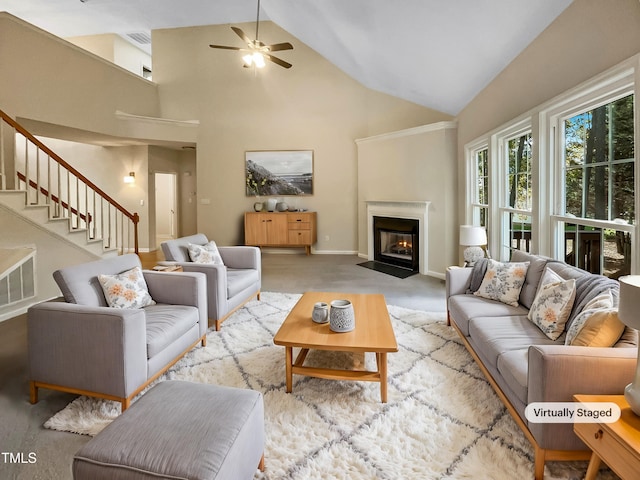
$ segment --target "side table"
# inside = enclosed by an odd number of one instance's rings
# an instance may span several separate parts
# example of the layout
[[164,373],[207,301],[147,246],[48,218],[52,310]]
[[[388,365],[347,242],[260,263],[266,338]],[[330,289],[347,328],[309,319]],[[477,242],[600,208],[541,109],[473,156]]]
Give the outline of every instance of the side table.
[[613,423],[574,423],[574,430],[578,437],[592,450],[592,454],[584,480],[595,480],[601,462],[606,463],[615,473],[623,479],[637,479],[640,471],[640,418],[630,408],[623,395],[574,395],[574,400],[578,402],[612,402],[620,406],[621,416],[619,420]]
[[154,272],[155,271],[168,272],[182,272],[183,270],[182,266],[180,265],[157,265],[153,267]]

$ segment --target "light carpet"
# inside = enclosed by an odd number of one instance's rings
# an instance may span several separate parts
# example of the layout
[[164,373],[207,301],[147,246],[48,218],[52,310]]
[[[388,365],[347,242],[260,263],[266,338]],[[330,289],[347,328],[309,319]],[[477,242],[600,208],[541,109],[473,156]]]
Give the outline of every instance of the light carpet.
[[[400,350],[388,355],[388,404],[381,403],[379,383],[335,381],[294,376],[293,393],[285,393],[284,348],[273,345],[273,337],[300,295],[264,292],[261,301],[251,301],[225,321],[220,332],[209,332],[206,347],[196,347],[158,381],[173,379],[255,389],[264,394],[266,440],[264,473],[256,472],[256,479],[266,480],[285,479],[476,479],[507,480],[533,478],[533,450],[493,391],[451,327],[445,326],[445,313],[431,313],[388,306]],[[48,428],[94,436],[120,414],[120,405],[114,402],[80,397],[44,424]],[[586,462],[555,462],[546,464],[545,479],[581,479],[586,471]],[[306,363],[359,365],[364,360],[345,353],[311,351]],[[375,356],[368,353],[363,362],[368,369],[375,369]],[[598,478],[618,478],[605,469]]]

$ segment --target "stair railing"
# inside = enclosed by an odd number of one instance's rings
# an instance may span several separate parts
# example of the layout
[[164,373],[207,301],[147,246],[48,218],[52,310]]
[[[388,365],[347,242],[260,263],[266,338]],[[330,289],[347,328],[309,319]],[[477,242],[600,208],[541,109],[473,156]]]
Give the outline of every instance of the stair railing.
[[[27,205],[49,205],[51,218],[68,218],[72,230],[86,230],[88,240],[102,240],[104,249],[117,249],[120,254],[130,252],[132,244],[134,253],[139,252],[138,233],[139,214],[131,213],[81,173],[69,164],[4,112],[0,109],[0,117],[4,120],[0,124],[0,189],[7,190],[8,171],[15,170],[15,190],[26,191]],[[7,165],[4,125],[8,125],[14,130],[13,167]]]

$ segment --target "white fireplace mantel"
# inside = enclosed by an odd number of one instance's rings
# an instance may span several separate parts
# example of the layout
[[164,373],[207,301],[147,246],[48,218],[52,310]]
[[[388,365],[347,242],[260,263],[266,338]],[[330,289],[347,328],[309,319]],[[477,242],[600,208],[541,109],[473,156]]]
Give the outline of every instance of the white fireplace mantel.
[[419,220],[419,272],[426,276],[428,269],[428,212],[430,201],[390,201],[378,200],[376,201],[366,201],[367,211],[368,260],[374,260],[373,217],[385,217],[411,219]]

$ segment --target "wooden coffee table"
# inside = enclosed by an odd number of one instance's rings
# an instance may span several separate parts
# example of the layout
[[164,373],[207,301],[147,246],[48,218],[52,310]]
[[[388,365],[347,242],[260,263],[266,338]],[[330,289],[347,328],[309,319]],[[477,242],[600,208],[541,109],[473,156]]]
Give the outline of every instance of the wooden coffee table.
[[[382,294],[351,294],[332,292],[307,292],[300,299],[290,312],[274,337],[274,343],[285,347],[286,377],[286,393],[292,392],[292,375],[296,374],[328,379],[340,380],[380,382],[381,402],[387,403],[387,353],[399,351],[389,316],[385,299]],[[376,353],[377,371],[370,371],[309,367],[302,366],[310,349],[363,353],[370,352]],[[339,299],[346,299],[352,302],[355,315],[355,329],[350,332],[338,333],[331,331],[329,323],[321,324],[315,323],[311,318],[313,307],[316,302],[330,302]],[[293,361],[293,347],[301,349],[295,361]]]

